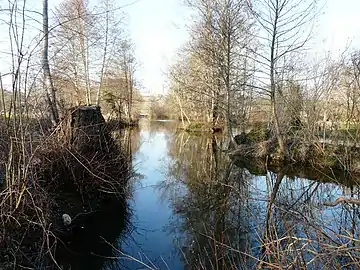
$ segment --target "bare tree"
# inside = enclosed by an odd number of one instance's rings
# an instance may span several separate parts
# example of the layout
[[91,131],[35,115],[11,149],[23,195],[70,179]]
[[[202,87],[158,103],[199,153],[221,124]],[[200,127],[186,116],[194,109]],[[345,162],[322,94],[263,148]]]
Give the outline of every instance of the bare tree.
[[123,90],[125,93],[126,98],[125,101],[125,109],[128,120],[131,121],[132,117],[132,113],[133,99],[134,93],[135,81],[136,61],[134,55],[134,49],[133,45],[130,40],[125,40],[120,43],[120,47],[118,51],[119,59],[119,67],[123,76],[125,83],[125,87]]
[[88,36],[86,32],[86,27],[87,9],[85,4],[85,0],[75,0],[73,4],[75,5],[76,13],[76,15],[79,19],[79,28],[77,33],[79,38],[80,43],[80,50],[84,71],[84,76],[86,88],[86,101],[87,105],[90,105],[92,101],[91,96],[91,90],[89,70],[89,49]]
[[43,42],[43,48],[42,63],[43,71],[44,79],[43,77],[44,83],[44,88],[46,92],[47,101],[49,106],[51,118],[55,125],[59,120],[59,115],[57,105],[56,94],[52,80],[49,63],[48,56],[48,50],[49,46],[48,42],[49,38],[48,21],[48,0],[43,0],[43,35],[44,33]]
[[261,78],[268,77],[268,84],[262,78],[260,84],[262,89],[270,98],[274,128],[279,146],[279,156],[282,158],[287,157],[287,152],[283,130],[279,118],[279,110],[278,97],[282,95],[284,77],[285,73],[291,69],[293,64],[294,55],[300,53],[310,39],[312,31],[311,31],[316,9],[316,1],[288,0],[260,0],[247,4],[252,11],[260,29],[259,34],[260,43],[263,44],[263,51],[256,54],[258,59],[259,67],[259,73],[263,74]]
[[94,6],[90,6],[84,0],[65,0],[59,6],[56,11],[57,21],[58,27],[54,29],[52,46],[54,55],[53,59],[55,84],[60,90],[62,101],[66,103],[71,103],[76,101],[76,106],[82,103],[89,104],[95,101],[97,105],[101,105],[102,93],[104,89],[104,85],[105,77],[108,71],[113,72],[119,60],[119,52],[122,42],[127,38],[122,34],[124,33],[123,16],[122,12],[118,11],[119,8],[110,0],[102,0]]
[[247,12],[247,8],[245,2],[241,0],[190,0],[186,3],[196,11],[197,19],[190,29],[191,40],[181,53],[188,54],[169,72],[174,84],[173,91],[177,91],[176,99],[180,98],[179,91],[186,92],[187,100],[181,99],[181,115],[184,116],[184,111],[189,107],[189,116],[196,121],[204,117],[212,126],[214,130],[219,123],[225,122],[230,141],[233,141],[232,129],[234,108],[239,106],[239,103],[235,104],[235,100],[243,90],[244,80],[246,76],[246,48],[252,45],[250,33],[252,25],[251,19]]
[[53,74],[57,88],[61,90],[61,94],[63,101],[67,100],[76,101],[76,106],[83,103],[90,104],[91,100],[89,70],[89,50],[88,41],[90,38],[90,34],[85,26],[89,19],[85,11],[85,3],[81,0],[67,0],[62,2],[56,10],[57,23],[58,27],[52,32],[54,38],[52,44],[54,57],[52,58],[54,69]]
[[100,105],[100,99],[101,89],[103,85],[104,76],[107,58],[108,45],[109,33],[109,11],[110,13],[109,6],[109,0],[104,0],[106,14],[105,15],[105,39],[104,43],[103,56],[100,74],[100,82],[97,93],[96,102],[97,105]]

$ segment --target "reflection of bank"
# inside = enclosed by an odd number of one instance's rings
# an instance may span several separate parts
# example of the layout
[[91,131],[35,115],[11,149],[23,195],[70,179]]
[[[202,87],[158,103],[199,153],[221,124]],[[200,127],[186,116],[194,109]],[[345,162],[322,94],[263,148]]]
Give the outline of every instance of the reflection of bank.
[[179,122],[174,120],[154,120],[144,119],[140,119],[139,122],[139,127],[141,131],[159,132],[164,132],[168,133],[175,132],[175,131],[179,124]]
[[347,187],[352,187],[358,183],[356,178],[350,177],[352,176],[345,171],[341,170],[334,170],[330,168],[323,168],[321,171],[313,167],[309,166],[308,167],[295,165],[294,164],[288,165],[267,164],[262,161],[264,160],[255,159],[251,159],[238,157],[234,157],[235,164],[239,167],[246,168],[251,174],[259,176],[266,176],[268,172],[272,172],[276,174],[284,174],[289,177],[295,178],[299,178],[311,180],[318,182],[325,183],[334,183],[343,185]]
[[139,126],[140,130],[147,130],[151,127],[150,126],[151,121],[149,119],[143,118],[139,120]]

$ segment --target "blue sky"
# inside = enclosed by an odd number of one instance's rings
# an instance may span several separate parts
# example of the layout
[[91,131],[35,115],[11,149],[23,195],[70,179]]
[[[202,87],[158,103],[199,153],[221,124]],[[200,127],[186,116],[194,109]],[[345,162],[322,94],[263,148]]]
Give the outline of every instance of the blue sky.
[[335,52],[343,49],[347,44],[351,43],[353,47],[356,47],[360,49],[360,19],[359,15],[360,5],[360,0],[327,0],[326,5],[320,19],[320,26],[317,30],[317,34],[319,41],[319,49],[327,49]]
[[189,11],[185,6],[181,4],[181,0],[141,0],[126,9],[129,16],[129,32],[136,45],[136,54],[141,64],[138,74],[139,78],[142,82],[146,92],[162,92],[166,78],[165,72],[170,64],[172,63],[178,49],[188,38],[186,28],[186,24],[189,20]]
[[[136,56],[141,65],[138,70],[137,77],[141,82],[143,88],[143,92],[162,93],[166,78],[165,72],[174,61],[178,50],[188,39],[186,28],[186,24],[191,24],[189,9],[183,4],[183,0],[116,0],[119,6],[123,6],[135,2],[134,4],[127,6],[124,10],[128,15],[128,30],[136,46]],[[319,19],[318,26],[315,30],[315,39],[313,39],[311,44],[313,51],[320,55],[328,51],[332,52],[335,55],[342,51],[349,44],[355,48],[360,48],[360,21],[358,14],[360,7],[360,0],[328,0]],[[6,37],[8,29],[0,24],[0,51],[4,51],[6,38],[1,38],[4,34]],[[42,1],[37,0],[27,0],[28,8],[35,8],[41,12]],[[8,55],[0,54],[0,71],[4,73],[6,63],[9,63]],[[51,9],[60,2],[60,0],[49,0],[49,5]],[[324,4],[326,0],[319,0],[320,4]]]
[[[130,33],[136,45],[136,54],[142,65],[138,72],[138,77],[142,81],[145,91],[150,91],[154,93],[161,93],[163,89],[163,85],[166,77],[163,73],[173,61],[176,56],[177,51],[188,38],[186,27],[187,24],[191,23],[189,10],[182,4],[183,0],[141,0],[126,9],[129,15],[130,21]],[[320,0],[320,5],[325,4],[314,34],[314,38],[312,41],[313,52],[321,55],[329,51],[336,55],[343,51],[347,45],[360,48],[360,19],[358,15],[360,8],[360,0],[326,0]],[[125,3],[119,0],[118,4]]]

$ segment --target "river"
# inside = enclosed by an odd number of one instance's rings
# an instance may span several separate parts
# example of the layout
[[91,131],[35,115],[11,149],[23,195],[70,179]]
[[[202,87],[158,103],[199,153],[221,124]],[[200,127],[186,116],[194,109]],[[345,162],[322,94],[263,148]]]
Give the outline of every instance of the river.
[[286,269],[325,269],[356,268],[355,263],[359,263],[359,206],[351,204],[339,204],[335,206],[326,206],[326,202],[333,202],[339,197],[359,198],[359,186],[351,186],[342,180],[331,176],[321,177],[321,172],[317,173],[314,180],[306,179],[284,169],[277,173],[246,168],[238,162],[231,161],[225,152],[226,146],[226,139],[219,136],[198,136],[176,131],[176,123],[163,121],[150,122],[143,120],[139,129],[122,131],[121,143],[131,155],[136,174],[131,180],[129,186],[129,197],[123,208],[110,209],[104,216],[99,216],[87,230],[86,240],[78,244],[78,252],[68,261],[73,269],[255,269],[259,268]]

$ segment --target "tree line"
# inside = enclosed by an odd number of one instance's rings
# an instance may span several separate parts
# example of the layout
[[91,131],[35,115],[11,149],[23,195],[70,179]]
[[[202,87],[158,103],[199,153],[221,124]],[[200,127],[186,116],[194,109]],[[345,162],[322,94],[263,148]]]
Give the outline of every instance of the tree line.
[[140,98],[138,81],[136,79],[136,71],[139,63],[135,57],[135,46],[128,33],[125,13],[122,6],[117,5],[116,1],[110,0],[89,1],[81,0],[65,0],[49,12],[48,1],[43,0],[41,11],[38,6],[34,7],[24,1],[10,1],[7,7],[1,5],[2,29],[8,29],[9,33],[5,40],[7,50],[6,57],[11,59],[9,67],[10,72],[1,75],[3,101],[1,105],[3,110],[7,115],[14,116],[19,113],[18,108],[25,108],[27,114],[34,118],[51,118],[54,123],[58,122],[63,111],[67,108],[80,105],[101,105],[106,114],[129,119],[133,117],[133,101]]
[[[0,91],[0,198],[1,204],[0,269],[28,267],[36,269],[60,268],[61,259],[57,250],[61,251],[64,224],[62,217],[65,213],[70,218],[72,227],[67,230],[71,235],[79,219],[74,218],[81,211],[92,212],[85,207],[100,210],[104,201],[108,209],[110,201],[125,200],[125,188],[132,171],[130,146],[116,136],[110,136],[113,120],[107,126],[102,121],[99,104],[104,117],[131,121],[135,114],[134,101],[140,99],[139,86],[136,77],[138,62],[135,56],[135,46],[129,35],[123,6],[117,5],[115,0],[64,0],[50,9],[51,1],[0,0]],[[77,106],[97,106],[92,110],[80,110]],[[108,191],[105,182],[112,186]]]
[[169,70],[170,90],[167,98],[168,114],[181,120],[184,126],[196,122],[204,122],[214,126],[220,123],[229,134],[229,138],[233,143],[235,134],[240,131],[244,132],[255,125],[265,126],[271,130],[278,144],[280,156],[286,157],[288,153],[287,140],[289,136],[298,137],[311,143],[321,140],[328,140],[330,132],[333,140],[346,137],[357,140],[359,127],[358,101],[360,90],[359,85],[360,55],[358,51],[345,50],[340,56],[335,58],[329,54],[322,57],[312,57],[314,50],[310,42],[316,34],[315,28],[322,6],[317,1],[283,0],[186,0],[187,5],[194,11],[194,21],[189,27],[190,40],[179,50],[179,59]]

